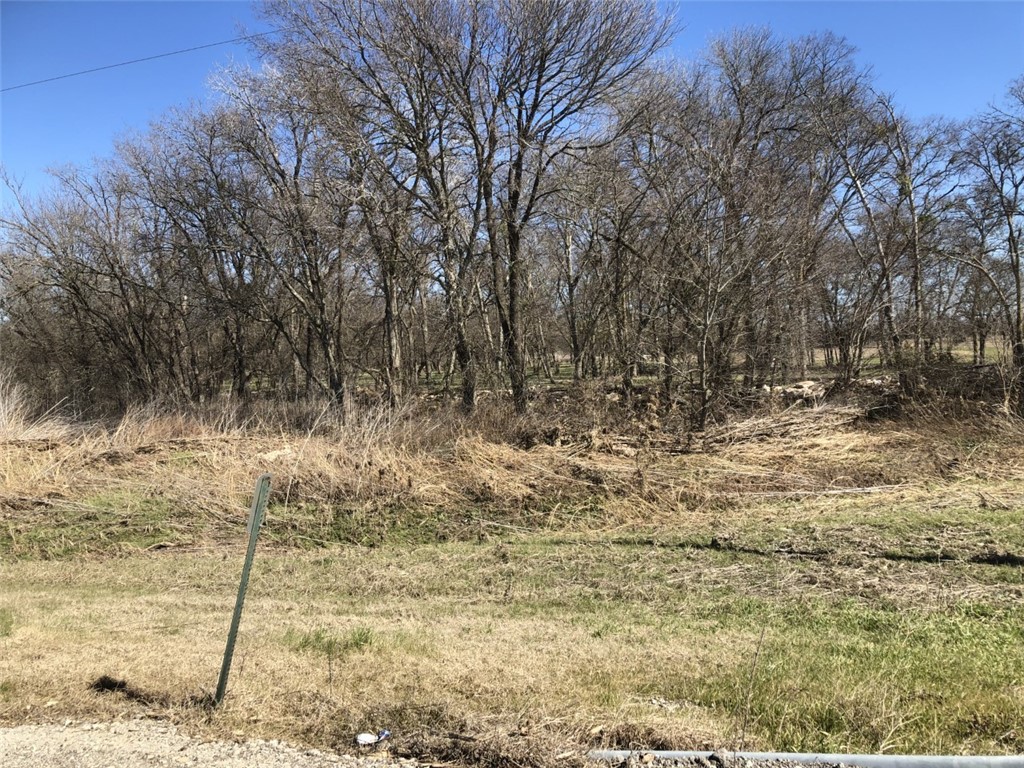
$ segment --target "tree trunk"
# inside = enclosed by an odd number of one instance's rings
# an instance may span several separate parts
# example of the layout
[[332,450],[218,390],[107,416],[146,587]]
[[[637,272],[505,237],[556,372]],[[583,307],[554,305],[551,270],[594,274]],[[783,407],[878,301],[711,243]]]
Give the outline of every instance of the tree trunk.
[[1012,397],[1013,406],[1017,416],[1024,418],[1024,339],[1018,337],[1012,348],[1012,368],[1011,375]]
[[386,397],[389,404],[393,407],[397,404],[401,396],[402,356],[401,344],[397,314],[398,296],[397,282],[394,275],[389,270],[385,270],[383,276],[383,283],[385,303],[384,310],[385,376]]

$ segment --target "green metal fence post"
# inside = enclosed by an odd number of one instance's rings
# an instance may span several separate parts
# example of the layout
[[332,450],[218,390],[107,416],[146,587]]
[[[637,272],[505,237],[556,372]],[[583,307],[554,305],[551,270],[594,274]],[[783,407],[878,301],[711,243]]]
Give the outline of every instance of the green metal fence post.
[[214,700],[215,705],[219,706],[225,694],[237,634],[238,630],[258,534],[262,522],[270,492],[271,474],[263,474],[257,480],[255,487],[252,506],[247,524],[248,544],[236,601],[229,632],[217,689]]

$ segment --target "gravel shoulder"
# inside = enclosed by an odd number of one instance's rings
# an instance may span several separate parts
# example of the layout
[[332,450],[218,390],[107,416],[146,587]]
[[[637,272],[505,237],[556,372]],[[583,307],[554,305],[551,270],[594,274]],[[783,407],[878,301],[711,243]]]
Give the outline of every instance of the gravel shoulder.
[[363,756],[347,756],[311,749],[300,749],[279,741],[253,740],[237,743],[218,741],[201,741],[182,734],[171,724],[138,720],[129,722],[53,725],[26,725],[0,730],[0,765],[4,768],[107,768],[111,766],[131,766],[141,768],[180,768],[184,766],[206,766],[218,768],[415,768],[416,762],[383,755]]
[[[366,755],[345,755],[313,749],[300,749],[280,741],[255,739],[243,742],[201,741],[182,734],[174,725],[146,720],[135,720],[126,722],[52,725],[29,725],[0,729],[0,765],[4,768],[111,768],[115,766],[131,766],[135,768],[179,768],[183,766],[204,766],[210,768],[420,768],[418,762],[381,753]],[[656,761],[651,754],[641,754],[614,768],[796,768],[802,764],[788,762],[747,760],[716,755],[709,760],[701,759],[670,762]],[[831,768],[820,763],[818,768]]]

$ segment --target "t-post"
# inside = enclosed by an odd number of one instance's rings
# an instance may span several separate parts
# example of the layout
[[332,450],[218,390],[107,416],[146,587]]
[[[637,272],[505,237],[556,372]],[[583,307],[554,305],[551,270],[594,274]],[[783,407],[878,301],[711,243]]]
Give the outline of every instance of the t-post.
[[247,524],[248,544],[237,596],[229,632],[217,689],[214,701],[215,706],[219,706],[225,694],[236,639],[258,535],[263,519],[270,492],[271,474],[263,474],[257,480],[255,487],[252,506]]

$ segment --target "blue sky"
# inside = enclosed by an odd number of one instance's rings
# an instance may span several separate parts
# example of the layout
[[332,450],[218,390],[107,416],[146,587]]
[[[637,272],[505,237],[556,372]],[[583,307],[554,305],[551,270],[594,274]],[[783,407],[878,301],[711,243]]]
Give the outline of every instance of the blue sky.
[[[712,38],[738,26],[769,26],[784,38],[828,29],[846,38],[859,49],[860,63],[872,66],[879,88],[896,93],[897,103],[915,118],[935,114],[966,119],[1000,97],[1011,79],[1024,75],[1024,0],[993,2],[938,2],[934,0],[861,0],[854,2],[743,0],[682,0],[675,9],[683,29],[671,51],[680,58],[692,58]],[[110,156],[116,137],[132,130],[142,130],[171,107],[206,98],[209,74],[231,61],[249,61],[247,45],[235,43],[0,93],[0,162],[34,194],[47,185],[46,168],[72,164],[87,167],[93,158]],[[266,31],[249,2],[220,0],[0,0],[0,88],[234,38],[245,32]]]

